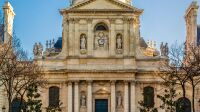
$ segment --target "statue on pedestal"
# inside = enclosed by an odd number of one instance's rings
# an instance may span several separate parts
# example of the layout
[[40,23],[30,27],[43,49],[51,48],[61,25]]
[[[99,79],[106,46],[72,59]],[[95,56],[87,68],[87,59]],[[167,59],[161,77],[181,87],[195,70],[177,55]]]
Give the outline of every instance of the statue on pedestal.
[[35,57],[38,57],[42,56],[43,51],[43,47],[41,43],[37,44],[39,43],[35,43],[33,49],[33,53]]
[[168,57],[169,52],[168,43],[167,43],[164,45],[163,41],[160,46],[161,56],[164,56]]

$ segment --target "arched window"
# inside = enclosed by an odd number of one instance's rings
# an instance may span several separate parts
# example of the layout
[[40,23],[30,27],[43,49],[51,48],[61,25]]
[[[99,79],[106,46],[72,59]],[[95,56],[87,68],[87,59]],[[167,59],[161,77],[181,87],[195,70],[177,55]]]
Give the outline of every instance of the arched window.
[[11,106],[12,104],[12,112],[20,112],[22,110],[25,112],[26,110],[26,105],[24,100],[21,101],[20,98],[15,98],[12,102]]
[[98,23],[95,28],[95,31],[108,31],[108,28],[106,24],[104,23]]
[[59,105],[59,87],[58,87],[52,86],[54,87],[50,87],[49,90],[49,107],[58,107]]
[[145,87],[143,91],[144,97],[144,105],[147,107],[154,107],[154,88],[149,86],[147,87]]
[[179,98],[177,101],[176,106],[176,112],[191,112],[191,103],[189,99],[185,98],[181,97],[183,98]]

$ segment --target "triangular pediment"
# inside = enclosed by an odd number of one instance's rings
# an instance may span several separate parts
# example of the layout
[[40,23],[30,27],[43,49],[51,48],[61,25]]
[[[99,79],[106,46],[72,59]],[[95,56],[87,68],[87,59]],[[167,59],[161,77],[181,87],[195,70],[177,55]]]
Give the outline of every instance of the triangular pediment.
[[85,4],[79,7],[76,8],[79,9],[126,9],[129,7],[125,7],[121,5],[123,4],[119,5],[121,4],[117,4],[113,2],[110,0],[95,0],[91,2],[88,2],[88,4]]
[[69,11],[70,10],[127,10],[142,12],[143,10],[138,9],[128,4],[122,2],[118,0],[84,0],[83,2],[79,2],[79,3],[74,5],[67,9],[65,9]]

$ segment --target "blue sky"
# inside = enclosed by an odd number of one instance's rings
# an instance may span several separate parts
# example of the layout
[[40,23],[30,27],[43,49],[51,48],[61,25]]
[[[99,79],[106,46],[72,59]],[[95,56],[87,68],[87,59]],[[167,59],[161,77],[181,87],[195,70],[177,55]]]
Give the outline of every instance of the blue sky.
[[[16,34],[21,40],[23,47],[27,50],[29,54],[32,54],[32,48],[35,42],[42,42],[45,46],[45,40],[56,39],[61,36],[62,32],[62,16],[60,15],[58,10],[69,6],[69,0],[9,0],[13,6],[16,14],[14,26],[15,32]],[[146,40],[152,40],[157,41],[158,45],[162,41],[170,43],[174,43],[177,39],[178,42],[183,42],[185,39],[185,26],[184,15],[186,9],[193,0],[133,0],[133,5],[138,8],[144,9],[144,13],[141,17],[141,36]],[[0,0],[0,6],[2,6],[5,0]],[[198,23],[200,24],[200,11],[199,9]],[[197,0],[199,4],[200,4],[200,0]]]

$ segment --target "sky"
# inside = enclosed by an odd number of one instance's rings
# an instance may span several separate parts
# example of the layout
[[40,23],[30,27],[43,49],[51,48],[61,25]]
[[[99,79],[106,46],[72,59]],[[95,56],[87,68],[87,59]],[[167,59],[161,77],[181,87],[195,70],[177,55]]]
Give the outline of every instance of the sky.
[[[69,7],[69,0],[9,0],[13,7],[16,14],[14,22],[14,31],[18,38],[20,38],[23,48],[32,56],[32,49],[35,42],[41,42],[45,46],[46,40],[50,40],[54,39],[57,40],[57,38],[62,36],[62,17],[59,12],[59,9],[61,9]],[[186,35],[184,15],[187,8],[193,0],[133,0],[133,6],[140,9],[144,9],[144,13],[141,17],[141,36],[146,40],[152,40],[157,42],[158,49],[161,42],[167,42],[170,44],[177,42],[181,43],[185,41]],[[0,7],[2,7],[5,0],[0,0]],[[200,8],[199,10],[198,22],[200,25]],[[199,4],[200,6],[200,0],[197,0]]]

